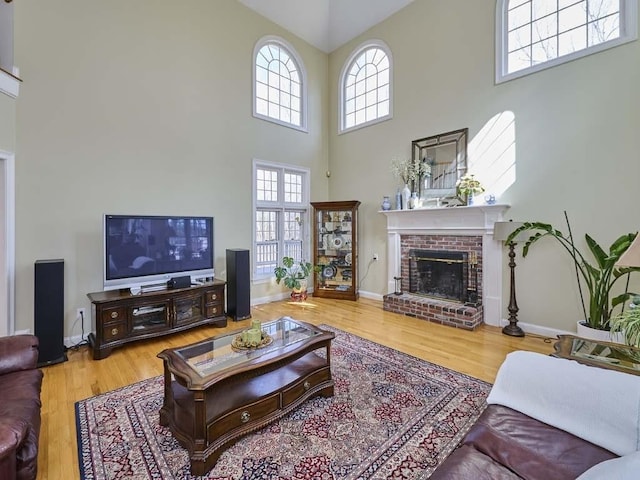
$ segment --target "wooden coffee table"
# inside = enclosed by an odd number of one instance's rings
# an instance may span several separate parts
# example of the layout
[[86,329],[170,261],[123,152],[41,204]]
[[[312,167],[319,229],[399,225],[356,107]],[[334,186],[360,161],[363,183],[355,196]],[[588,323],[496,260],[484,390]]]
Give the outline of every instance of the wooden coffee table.
[[635,375],[640,375],[640,350],[623,344],[612,343],[592,340],[572,335],[559,335],[558,340],[554,345],[555,352],[551,355],[561,358],[571,359],[587,365],[629,373]]
[[158,356],[164,363],[164,404],[160,411],[160,424],[168,427],[181,445],[189,451],[192,475],[203,475],[211,469],[224,449],[246,434],[263,427],[281,417],[315,395],[332,396],[335,391],[330,369],[330,345],[335,335],[307,323],[284,317],[262,325],[262,330],[268,333],[274,341],[260,349],[240,350],[232,346],[232,341],[240,332],[217,336],[192,345],[162,351]]

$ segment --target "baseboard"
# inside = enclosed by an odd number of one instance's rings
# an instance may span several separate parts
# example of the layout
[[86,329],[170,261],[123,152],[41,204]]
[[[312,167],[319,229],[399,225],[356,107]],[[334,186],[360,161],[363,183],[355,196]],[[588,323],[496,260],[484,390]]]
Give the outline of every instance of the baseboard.
[[28,334],[32,334],[32,330],[30,329],[26,329],[24,330],[18,330],[14,332],[14,335],[21,335]]
[[289,292],[285,292],[274,295],[266,296],[264,297],[252,298],[249,305],[254,306],[269,303],[286,299],[291,297]]
[[87,333],[84,337],[80,335],[77,335],[69,337],[65,337],[63,341],[65,347],[68,348],[72,348],[77,346],[88,342],[87,338],[88,334]]
[[359,295],[364,298],[380,301],[383,301],[383,295],[377,293],[361,290],[359,290]]
[[[537,325],[527,323],[518,321],[517,325],[526,333],[528,333],[550,338],[555,339],[559,335],[575,335],[575,332],[571,332]],[[509,324],[509,320],[503,319],[501,321],[501,327]]]

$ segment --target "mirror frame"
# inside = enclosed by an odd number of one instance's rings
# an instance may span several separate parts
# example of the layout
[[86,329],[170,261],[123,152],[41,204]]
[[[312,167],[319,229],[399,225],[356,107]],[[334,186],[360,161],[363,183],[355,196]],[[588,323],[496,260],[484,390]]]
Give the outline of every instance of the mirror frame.
[[[456,182],[467,173],[467,150],[468,128],[456,130],[433,136],[423,138],[412,141],[412,155],[413,161],[426,159],[426,149],[447,145],[455,144],[455,157],[452,162],[455,160]],[[439,189],[433,188],[426,188],[422,187],[421,197],[443,197],[456,195],[456,188],[443,188]]]

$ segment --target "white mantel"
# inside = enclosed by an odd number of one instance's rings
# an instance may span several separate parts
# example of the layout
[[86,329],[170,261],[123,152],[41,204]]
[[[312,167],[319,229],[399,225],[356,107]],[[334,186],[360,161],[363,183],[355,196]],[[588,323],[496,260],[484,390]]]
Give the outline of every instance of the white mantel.
[[483,292],[484,323],[500,327],[502,314],[502,299],[503,243],[493,239],[493,231],[494,223],[503,220],[503,215],[510,206],[502,204],[488,205],[381,211],[387,216],[387,252],[388,264],[387,269],[388,279],[387,294],[395,291],[395,278],[401,276],[401,235],[445,235],[482,236],[483,270],[482,280]]

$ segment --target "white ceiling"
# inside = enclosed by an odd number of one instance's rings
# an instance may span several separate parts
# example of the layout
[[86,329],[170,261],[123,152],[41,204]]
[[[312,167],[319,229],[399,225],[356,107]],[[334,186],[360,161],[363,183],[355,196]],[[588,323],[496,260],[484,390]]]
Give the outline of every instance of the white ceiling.
[[412,2],[414,0],[237,0],[245,5],[328,54],[338,48]]

